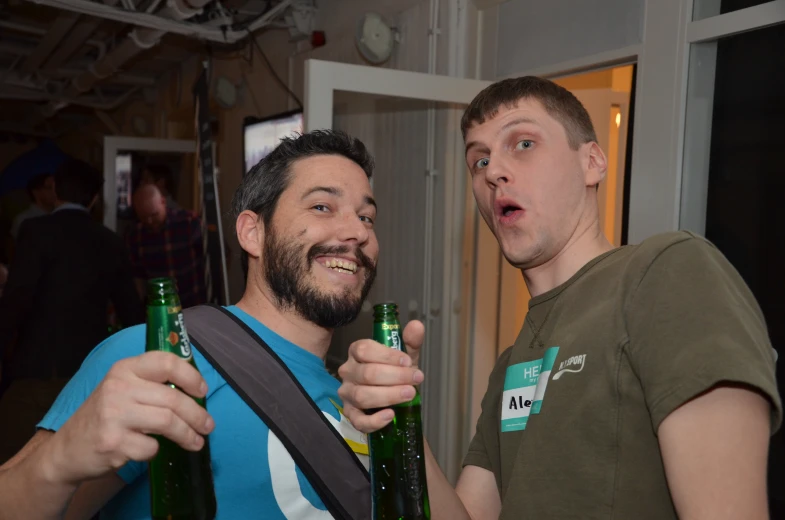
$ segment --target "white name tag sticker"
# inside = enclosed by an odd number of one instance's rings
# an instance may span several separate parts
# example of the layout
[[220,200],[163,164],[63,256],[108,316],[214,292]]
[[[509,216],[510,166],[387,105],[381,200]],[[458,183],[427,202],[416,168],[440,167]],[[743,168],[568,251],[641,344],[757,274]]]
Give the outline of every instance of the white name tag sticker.
[[525,430],[531,412],[542,363],[542,359],[513,365],[507,368],[502,399],[501,432]]

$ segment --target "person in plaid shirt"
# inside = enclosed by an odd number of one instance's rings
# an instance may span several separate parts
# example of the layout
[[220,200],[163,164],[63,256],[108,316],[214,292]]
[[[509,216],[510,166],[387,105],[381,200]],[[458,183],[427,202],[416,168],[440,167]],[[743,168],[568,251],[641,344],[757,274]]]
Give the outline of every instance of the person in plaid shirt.
[[140,293],[144,294],[145,280],[158,277],[171,277],[176,280],[181,301],[184,308],[206,303],[206,295],[203,238],[200,219],[187,211],[167,208],[166,199],[155,185],[149,184],[140,187],[134,195],[134,206],[139,222],[127,232],[126,241],[130,254],[135,276]]

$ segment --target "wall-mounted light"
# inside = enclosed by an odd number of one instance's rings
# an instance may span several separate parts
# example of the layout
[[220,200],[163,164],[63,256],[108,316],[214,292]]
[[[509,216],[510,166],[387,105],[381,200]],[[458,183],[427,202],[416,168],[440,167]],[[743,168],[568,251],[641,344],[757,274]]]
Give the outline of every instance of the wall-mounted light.
[[621,113],[617,113],[615,118],[615,122],[618,129],[619,128],[621,123]]

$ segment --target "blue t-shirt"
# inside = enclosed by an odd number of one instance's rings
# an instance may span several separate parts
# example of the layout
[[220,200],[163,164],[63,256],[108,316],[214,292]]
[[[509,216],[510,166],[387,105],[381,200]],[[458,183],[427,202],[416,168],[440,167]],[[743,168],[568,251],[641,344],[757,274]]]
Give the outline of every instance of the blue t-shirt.
[[[280,441],[197,350],[193,349],[195,361],[208,386],[207,407],[215,422],[215,429],[209,436],[215,489],[218,505],[217,520],[254,518],[315,520],[333,518]],[[337,394],[339,382],[328,373],[321,359],[283,338],[237,307],[232,306],[227,308],[263,338],[289,368],[332,425],[339,431],[367,467],[367,445],[364,436],[352,428],[340,411],[341,403]],[[145,346],[145,325],[124,330],[107,339],[88,356],[80,369],[67,385],[38,427],[56,431],[67,421],[103,379],[113,364],[122,359],[143,353]],[[147,463],[130,462],[117,471],[127,486],[110,501],[102,512],[102,518],[125,520],[150,519],[150,502]]]

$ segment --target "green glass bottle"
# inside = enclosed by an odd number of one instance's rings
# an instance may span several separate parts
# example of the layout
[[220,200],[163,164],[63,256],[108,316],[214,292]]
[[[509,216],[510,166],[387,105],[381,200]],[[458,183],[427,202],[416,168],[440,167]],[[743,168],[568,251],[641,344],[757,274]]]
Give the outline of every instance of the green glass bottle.
[[[369,435],[370,459],[373,500],[373,520],[430,520],[430,512],[427,487],[421,416],[421,398],[419,390],[411,401],[394,406],[395,417],[392,422],[380,430]],[[393,303],[385,303],[374,306],[374,329],[373,338],[376,342],[406,352],[402,340],[397,305]]]
[[[216,503],[210,459],[210,452],[207,436],[203,448],[197,452],[187,450],[163,436],[154,436],[159,444],[159,451],[149,463],[149,471],[151,498],[151,515],[154,520],[213,520],[216,514]],[[146,351],[164,351],[173,353],[187,360],[196,368],[184,322],[181,305],[174,280],[170,278],[156,278],[147,282],[147,316]],[[194,398],[198,404],[206,408],[205,398]]]

